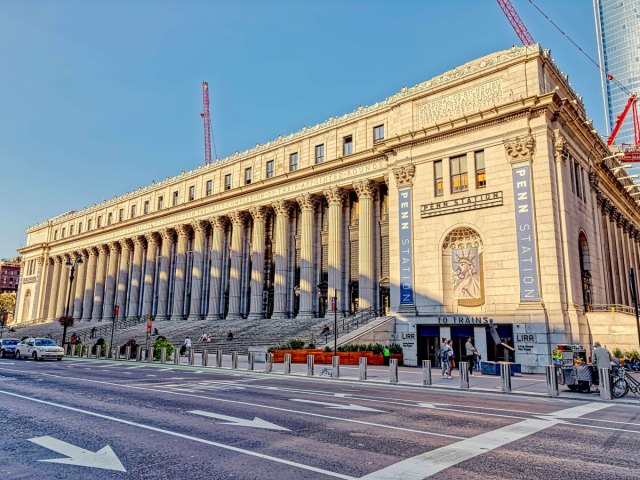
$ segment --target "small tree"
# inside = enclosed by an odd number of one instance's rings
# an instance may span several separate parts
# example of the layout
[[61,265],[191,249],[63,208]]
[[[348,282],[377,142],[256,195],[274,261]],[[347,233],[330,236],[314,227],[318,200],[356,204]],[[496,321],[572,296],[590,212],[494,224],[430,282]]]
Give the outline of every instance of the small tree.
[[66,338],[67,328],[69,327],[73,327],[74,323],[74,318],[70,315],[63,315],[58,320],[61,326],[63,326],[63,332],[62,345],[63,349],[66,343]]
[[158,337],[155,341],[153,345],[154,351],[154,360],[160,360],[161,354],[161,349],[166,347],[166,358],[172,358],[173,353],[175,348],[165,337]]

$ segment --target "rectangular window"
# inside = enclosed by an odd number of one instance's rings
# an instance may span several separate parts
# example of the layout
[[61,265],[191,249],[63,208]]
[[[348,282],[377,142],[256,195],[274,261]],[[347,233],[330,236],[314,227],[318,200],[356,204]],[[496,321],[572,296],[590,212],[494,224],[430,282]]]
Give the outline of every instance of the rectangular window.
[[224,184],[224,189],[226,190],[230,190],[231,188],[231,180],[232,182],[231,174],[227,174],[225,175]]
[[575,193],[575,181],[574,176],[573,161],[571,157],[569,157],[569,161],[568,163],[570,172],[571,182],[571,187],[572,193]]
[[343,137],[343,156],[347,156],[352,154],[353,152],[353,140],[352,135],[348,135],[348,136]]
[[163,196],[159,196],[157,202],[157,210],[162,210],[163,208]]
[[144,202],[143,209],[144,214],[148,214],[149,212],[149,200],[147,200]]
[[179,195],[178,191],[174,191],[173,193],[173,197],[172,204],[173,206],[177,206],[178,204]]
[[316,164],[320,164],[324,162],[324,144],[320,144],[320,145],[315,146],[315,162]]
[[443,164],[442,160],[434,161],[434,188],[435,196],[442,196],[444,192],[443,185]]
[[107,225],[111,225],[112,224],[113,216],[111,211],[109,214],[108,212],[108,216]]
[[486,188],[486,179],[485,164],[484,151],[478,151],[474,153],[475,162],[476,178],[476,189]]
[[81,234],[83,229],[83,222],[81,222],[83,221],[79,222],[78,227],[78,234]]
[[58,230],[55,230],[54,233],[54,241],[58,239]]
[[297,170],[298,168],[298,153],[296,152],[291,154],[290,155],[290,171],[292,172]]
[[384,125],[380,125],[373,128],[373,133],[374,143],[384,140]]
[[582,179],[580,165],[576,162],[574,162],[575,180],[576,185],[575,188],[577,197],[582,199]]
[[245,169],[245,185],[247,185],[251,184],[252,180],[252,167],[249,167]]
[[87,227],[87,229],[89,232],[92,228],[92,219],[89,219],[88,222]]
[[460,155],[462,156],[452,157],[450,160],[451,192],[454,193],[468,190],[467,159],[466,155]]
[[274,160],[270,160],[266,162],[266,178],[272,178],[274,175]]
[[61,238],[65,238],[66,231],[66,227],[63,227],[62,229],[62,233]]
[[130,218],[135,218],[137,209],[135,208],[137,207],[136,205],[132,205],[131,208],[131,213]]
[[69,230],[69,234],[71,237],[74,233],[74,225],[70,225]]
[[213,185],[212,180],[207,180],[206,185],[206,196],[210,196],[212,194],[213,190]]
[[190,186],[189,189],[189,197],[188,195],[189,201],[193,201],[195,198],[195,186]]
[[119,210],[118,221],[121,222],[124,220],[124,209],[122,208],[120,209]]
[[102,224],[102,218],[103,217],[99,216],[97,218],[97,228],[101,228]]

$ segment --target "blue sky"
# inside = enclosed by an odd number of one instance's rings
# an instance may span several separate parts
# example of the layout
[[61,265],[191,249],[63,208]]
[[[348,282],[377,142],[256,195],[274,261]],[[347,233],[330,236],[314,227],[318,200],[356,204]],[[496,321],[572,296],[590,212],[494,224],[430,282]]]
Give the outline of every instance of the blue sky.
[[[213,128],[218,154],[222,157],[322,121],[374,102],[480,56],[520,43],[494,0],[240,0],[230,1],[171,0],[90,1],[0,0],[0,166],[3,203],[0,212],[0,257],[11,257],[26,240],[26,227],[69,210],[80,209],[202,164],[201,81],[210,82]],[[605,132],[599,72],[535,10],[528,0],[512,0],[535,40],[548,48],[579,94],[583,95],[588,112],[601,134]],[[596,59],[597,51],[591,0],[534,0],[538,5]]]

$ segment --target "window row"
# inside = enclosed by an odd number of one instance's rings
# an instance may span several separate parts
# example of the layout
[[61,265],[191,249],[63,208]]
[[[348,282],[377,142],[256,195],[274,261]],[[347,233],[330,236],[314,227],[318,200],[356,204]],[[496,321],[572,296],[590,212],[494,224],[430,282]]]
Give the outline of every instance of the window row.
[[[469,181],[468,177],[467,154],[456,156],[449,158],[450,188],[451,193],[463,192],[468,190]],[[485,159],[484,150],[473,152],[473,158],[475,174],[475,183],[476,189],[486,188],[487,183],[486,180]],[[443,160],[434,161],[434,196],[440,196],[444,195],[444,179]]]
[[574,160],[569,154],[568,160],[568,164],[570,172],[571,183],[572,191],[578,198],[584,202],[588,201],[587,200],[587,183],[585,180],[585,174],[584,170],[578,161]]

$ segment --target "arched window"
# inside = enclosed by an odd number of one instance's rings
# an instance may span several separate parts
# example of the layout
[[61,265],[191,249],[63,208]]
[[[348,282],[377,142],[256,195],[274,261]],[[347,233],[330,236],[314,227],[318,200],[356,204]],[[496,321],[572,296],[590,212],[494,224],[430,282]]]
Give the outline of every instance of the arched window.
[[583,295],[583,303],[585,311],[590,311],[590,306],[592,303],[592,282],[589,251],[587,240],[584,232],[581,232],[579,236],[578,248],[580,267],[582,291]]
[[482,240],[477,231],[468,227],[457,227],[446,236],[442,246],[443,262],[443,281],[444,293],[445,303],[457,303],[462,306],[478,306],[484,304],[484,289],[482,271]]

